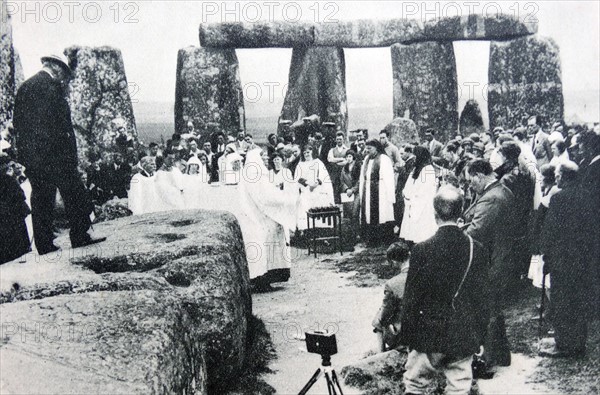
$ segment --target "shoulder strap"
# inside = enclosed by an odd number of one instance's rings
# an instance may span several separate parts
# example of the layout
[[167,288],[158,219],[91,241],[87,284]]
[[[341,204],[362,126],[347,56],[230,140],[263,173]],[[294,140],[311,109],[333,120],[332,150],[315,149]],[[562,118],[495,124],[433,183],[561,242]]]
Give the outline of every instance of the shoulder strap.
[[467,268],[455,294],[452,301],[452,306],[455,311],[454,301],[458,296],[461,288],[467,276],[469,271],[472,264],[473,258],[474,243],[472,237],[469,235],[467,235],[469,239],[470,247],[469,260]]

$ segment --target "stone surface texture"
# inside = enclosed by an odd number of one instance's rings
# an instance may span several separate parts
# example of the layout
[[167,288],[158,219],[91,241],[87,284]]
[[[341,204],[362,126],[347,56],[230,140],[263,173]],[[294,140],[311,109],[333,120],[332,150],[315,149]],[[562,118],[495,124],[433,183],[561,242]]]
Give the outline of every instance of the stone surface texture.
[[[58,244],[65,244],[62,254],[42,257],[28,256],[25,265],[14,262],[0,266],[0,311],[4,333],[0,352],[3,372],[0,387],[18,393],[128,393],[151,394],[174,393],[222,393],[244,366],[247,346],[247,324],[252,311],[247,263],[241,231],[235,217],[228,213],[192,210],[127,217],[95,225],[95,234],[109,236],[107,241],[87,248],[67,249],[68,241],[59,239]],[[22,329],[22,323],[43,325],[38,331],[39,340]],[[24,380],[27,369],[36,374],[36,380]],[[23,344],[23,335],[33,343]]]
[[390,132],[390,138],[391,142],[399,148],[403,145],[407,143],[413,143],[419,141],[419,137],[416,125],[411,119],[401,118],[394,118],[384,129]]
[[230,22],[207,24],[200,25],[199,33],[201,46],[207,48],[255,48],[278,47],[291,47],[308,46],[314,44],[314,26],[309,24],[272,21],[273,22],[258,22],[254,23]]
[[396,43],[410,41],[419,36],[422,32],[422,27],[419,21],[413,19],[404,18],[400,19],[378,20],[366,20],[340,21],[329,23],[323,23],[315,24],[315,35],[314,46],[323,46],[357,48],[366,47],[387,47]]
[[391,48],[393,79],[393,99],[394,117],[411,118],[417,126],[420,138],[423,138],[426,129],[431,128],[436,129],[439,141],[447,141],[449,135],[453,135],[458,126],[458,117],[457,108],[458,104],[457,77],[454,51],[452,43],[443,43],[430,42],[407,45],[395,44]]
[[187,47],[179,51],[177,65],[175,108],[175,131],[183,134],[187,128],[187,124],[191,121],[199,135],[207,138],[214,126],[218,129],[234,136],[241,129],[245,129],[245,115],[242,86],[239,71],[238,60],[234,49],[212,49],[192,47]]
[[558,46],[552,39],[536,36],[531,36],[507,42],[492,42],[490,51],[488,99],[488,108],[491,128],[498,126],[509,128],[520,126],[523,118],[533,115],[541,115],[548,124],[562,120],[564,115],[564,104],[560,54]]
[[476,14],[472,14],[447,17],[426,21],[424,25],[422,41],[449,41],[472,40],[508,40],[530,35],[537,33],[538,27],[538,21],[534,16],[524,15],[520,18],[516,18],[512,15],[502,14],[492,15],[486,16],[481,13]]
[[321,122],[334,122],[338,131],[346,131],[348,120],[345,71],[345,59],[343,49],[339,48],[321,47],[323,48],[295,48],[292,53],[289,77],[288,87],[281,114],[280,119],[296,121],[308,116],[315,114],[319,116]]
[[74,72],[73,78],[69,86],[69,100],[72,114],[72,119],[77,138],[80,167],[86,169],[92,156],[98,158],[105,152],[113,153],[120,151],[117,145],[116,140],[119,135],[117,128],[122,125],[126,129],[127,138],[137,144],[137,130],[121,51],[111,47],[84,47],[74,46],[68,48],[64,51]]
[[200,46],[210,48],[258,48],[281,47],[293,48],[313,46],[358,48],[363,47],[387,47],[397,43],[406,44],[435,41],[446,42],[458,40],[508,40],[537,33],[538,23],[534,15],[523,15],[521,19],[505,14],[494,15],[493,10],[489,10],[488,15],[476,14],[438,18],[423,23],[415,18],[401,18],[382,20],[372,20],[362,19],[346,21],[339,20],[326,12],[319,16],[322,22],[313,23],[264,21],[248,22],[230,22],[201,24],[199,30]]

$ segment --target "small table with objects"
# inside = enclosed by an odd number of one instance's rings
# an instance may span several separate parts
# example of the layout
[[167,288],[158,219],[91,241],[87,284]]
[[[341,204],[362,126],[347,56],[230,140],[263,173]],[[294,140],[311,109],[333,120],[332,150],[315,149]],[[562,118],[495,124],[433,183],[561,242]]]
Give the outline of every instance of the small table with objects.
[[[307,215],[307,234],[310,235],[310,239],[308,243],[308,255],[311,255],[311,249],[316,259],[317,256],[317,242],[324,241],[335,240],[336,243],[341,255],[343,255],[342,236],[342,216],[340,208],[332,205],[331,207],[315,208],[308,210]],[[319,236],[317,233],[317,229],[326,229],[328,228],[316,227],[317,221],[320,223],[326,223],[331,231],[331,235],[323,236]]]

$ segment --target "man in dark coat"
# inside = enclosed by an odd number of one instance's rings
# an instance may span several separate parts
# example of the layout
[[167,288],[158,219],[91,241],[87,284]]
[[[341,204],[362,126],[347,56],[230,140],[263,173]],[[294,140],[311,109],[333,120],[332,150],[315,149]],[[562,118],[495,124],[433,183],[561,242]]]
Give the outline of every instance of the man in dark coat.
[[462,192],[451,186],[442,186],[434,198],[435,217],[439,228],[433,237],[414,246],[411,254],[404,298],[405,304],[401,327],[401,342],[410,348],[404,374],[405,394],[422,394],[436,370],[443,370],[447,380],[446,393],[469,394],[472,381],[472,357],[479,349],[485,332],[487,316],[485,294],[489,257],[484,247],[465,234],[457,224],[463,205]]
[[516,202],[511,210],[511,216],[516,222],[513,235],[513,247],[514,271],[507,274],[517,278],[521,275],[527,274],[531,259],[531,241],[529,235],[531,215],[532,216],[535,187],[535,178],[530,174],[528,169],[524,166],[519,166],[519,157],[521,153],[521,149],[516,141],[505,141],[501,146],[498,152],[504,163],[497,168],[495,172],[500,182],[506,186],[513,194]]
[[486,248],[491,260],[489,274],[490,286],[487,291],[490,309],[490,318],[484,348],[484,359],[488,367],[497,366],[509,366],[511,362],[510,346],[507,337],[503,312],[504,302],[515,278],[508,274],[514,271],[512,247],[515,221],[510,214],[514,204],[514,196],[508,188],[497,180],[489,162],[483,159],[476,159],[469,163],[467,173],[471,188],[478,195],[473,204],[465,210],[464,216],[466,232]]
[[587,324],[594,302],[591,296],[592,284],[588,271],[590,244],[586,234],[589,227],[585,225],[591,220],[582,209],[585,199],[578,186],[578,166],[571,161],[560,165],[556,172],[557,186],[562,190],[552,197],[543,226],[540,245],[545,265],[544,271],[550,273],[552,286],[551,299],[551,318],[555,331],[555,350],[542,350],[542,356],[561,357],[575,357],[585,354],[587,335]]
[[59,249],[53,243],[53,212],[57,188],[63,199],[70,226],[70,237],[73,248],[98,243],[106,238],[93,239],[87,232],[91,224],[89,216],[93,208],[77,170],[78,159],[76,141],[71,120],[70,109],[65,97],[66,88],[71,76],[71,71],[64,57],[54,55],[42,58],[43,69],[22,84],[16,95],[14,111],[14,124],[20,161],[26,168],[26,173],[32,188],[31,201],[34,238],[38,252],[41,256]]
[[588,260],[590,267],[590,278],[593,278],[593,286],[595,294],[593,298],[595,304],[592,310],[596,317],[600,319],[600,227],[597,223],[599,219],[600,207],[600,134],[593,131],[588,131],[580,135],[580,146],[584,158],[583,163],[580,169],[580,186],[584,201],[581,207],[587,212],[586,217],[593,220],[588,223],[589,229],[586,234],[590,244],[589,258]]

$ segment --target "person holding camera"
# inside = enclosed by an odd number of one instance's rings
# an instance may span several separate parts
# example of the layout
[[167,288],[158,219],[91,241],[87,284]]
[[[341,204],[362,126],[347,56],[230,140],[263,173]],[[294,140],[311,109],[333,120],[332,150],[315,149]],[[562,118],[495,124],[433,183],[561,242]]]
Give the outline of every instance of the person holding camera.
[[463,232],[457,224],[463,205],[463,194],[453,186],[442,186],[434,197],[435,218],[439,228],[433,237],[415,245],[412,249],[404,297],[404,310],[401,321],[400,342],[410,348],[403,378],[406,394],[420,394],[424,392],[432,379],[432,373],[442,371],[447,381],[445,392],[449,394],[468,394],[471,388],[473,375],[471,367],[474,353],[478,352],[484,336],[487,320],[485,294],[489,261],[489,255],[482,245]]

